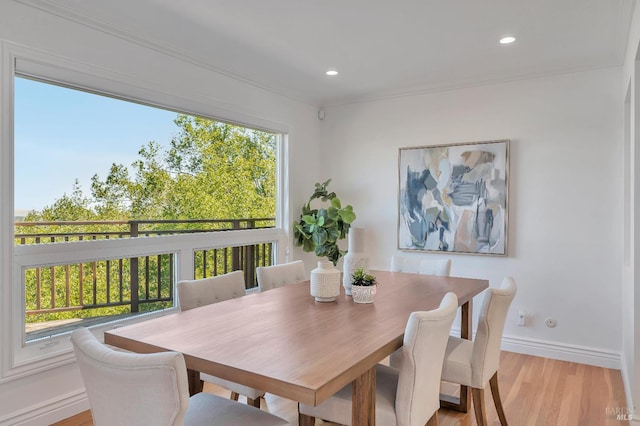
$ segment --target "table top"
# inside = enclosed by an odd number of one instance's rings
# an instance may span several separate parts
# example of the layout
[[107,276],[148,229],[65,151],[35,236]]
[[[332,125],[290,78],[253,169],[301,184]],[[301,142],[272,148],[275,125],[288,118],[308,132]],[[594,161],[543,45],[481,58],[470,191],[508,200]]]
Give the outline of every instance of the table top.
[[488,287],[488,280],[433,276],[382,271],[372,271],[379,283],[374,304],[357,304],[342,292],[335,302],[317,303],[309,292],[309,281],[298,283],[117,328],[105,333],[105,343],[140,353],[172,350],[183,353],[188,368],[243,384],[310,405],[317,405],[361,375],[402,345],[404,331],[410,312],[436,309],[445,293],[452,290],[457,296],[461,306]]

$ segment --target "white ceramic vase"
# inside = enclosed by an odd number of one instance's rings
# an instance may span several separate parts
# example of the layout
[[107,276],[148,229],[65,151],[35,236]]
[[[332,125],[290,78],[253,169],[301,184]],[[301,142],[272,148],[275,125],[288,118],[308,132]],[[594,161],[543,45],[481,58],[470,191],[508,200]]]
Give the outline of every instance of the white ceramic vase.
[[351,227],[348,236],[348,251],[343,260],[343,285],[346,295],[352,295],[351,282],[351,276],[355,270],[361,268],[367,271],[368,269],[368,257],[365,253],[364,234],[364,228],[360,227]]
[[362,286],[352,285],[352,298],[355,303],[373,303],[375,297],[377,285],[367,286]]
[[317,268],[311,271],[310,276],[310,292],[312,296],[314,296],[316,301],[321,302],[330,302],[335,301],[336,297],[340,295],[340,271],[334,267],[333,263],[328,261],[319,261]]

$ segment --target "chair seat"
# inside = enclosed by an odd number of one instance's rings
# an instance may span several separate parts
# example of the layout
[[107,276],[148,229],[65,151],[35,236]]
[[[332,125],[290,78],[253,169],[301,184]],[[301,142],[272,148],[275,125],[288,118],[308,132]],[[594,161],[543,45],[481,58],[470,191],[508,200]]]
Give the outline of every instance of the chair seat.
[[[395,405],[396,395],[399,373],[397,369],[380,364],[376,365],[376,423],[380,425],[396,425]],[[303,404],[298,405],[300,413],[336,423],[345,424],[351,424],[352,412],[352,387],[350,383],[331,397],[316,407]]]
[[471,361],[473,350],[473,341],[450,336],[446,348],[441,380],[468,386],[472,386],[472,375]]
[[248,398],[254,400],[265,395],[265,392],[237,383],[216,377],[205,373],[201,373],[200,378],[202,380],[209,383],[212,383],[223,388],[247,397]]
[[202,392],[192,396],[189,400],[189,406],[184,419],[185,426],[229,426],[248,425],[279,426],[289,424],[285,420],[261,410],[224,398],[211,394]]

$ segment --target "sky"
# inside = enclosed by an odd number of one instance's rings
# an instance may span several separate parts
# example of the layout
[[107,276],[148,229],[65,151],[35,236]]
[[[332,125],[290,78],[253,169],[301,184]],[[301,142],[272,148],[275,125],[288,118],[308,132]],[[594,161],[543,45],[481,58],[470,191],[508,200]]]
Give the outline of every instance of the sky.
[[152,140],[163,146],[168,146],[173,136],[178,135],[178,128],[173,122],[178,113],[17,77],[15,81],[15,106],[14,127],[15,155],[14,159],[15,189],[14,208],[17,215],[32,210],[39,210],[51,204],[65,193],[71,195],[76,178],[85,196],[90,195],[91,179],[96,173],[104,181],[113,162],[129,166],[137,159],[140,148]]

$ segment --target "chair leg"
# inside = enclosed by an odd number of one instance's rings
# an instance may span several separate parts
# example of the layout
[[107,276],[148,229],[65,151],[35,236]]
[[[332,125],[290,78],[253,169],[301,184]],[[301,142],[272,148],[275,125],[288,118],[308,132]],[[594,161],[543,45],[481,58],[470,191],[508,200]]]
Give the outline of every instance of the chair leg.
[[502,426],[507,426],[507,422],[503,407],[500,396],[498,383],[497,370],[496,373],[491,377],[490,382],[490,386],[494,402],[499,419]]
[[438,411],[435,411],[431,418],[427,421],[426,426],[439,426],[438,413]]
[[260,408],[260,399],[259,397],[255,399],[247,398],[247,405],[254,406],[252,407]]
[[231,400],[238,401],[239,397],[239,394],[236,392],[231,392],[230,398]]
[[473,401],[474,409],[476,420],[478,426],[488,426],[484,398],[484,390],[482,389],[472,388],[471,390]]

